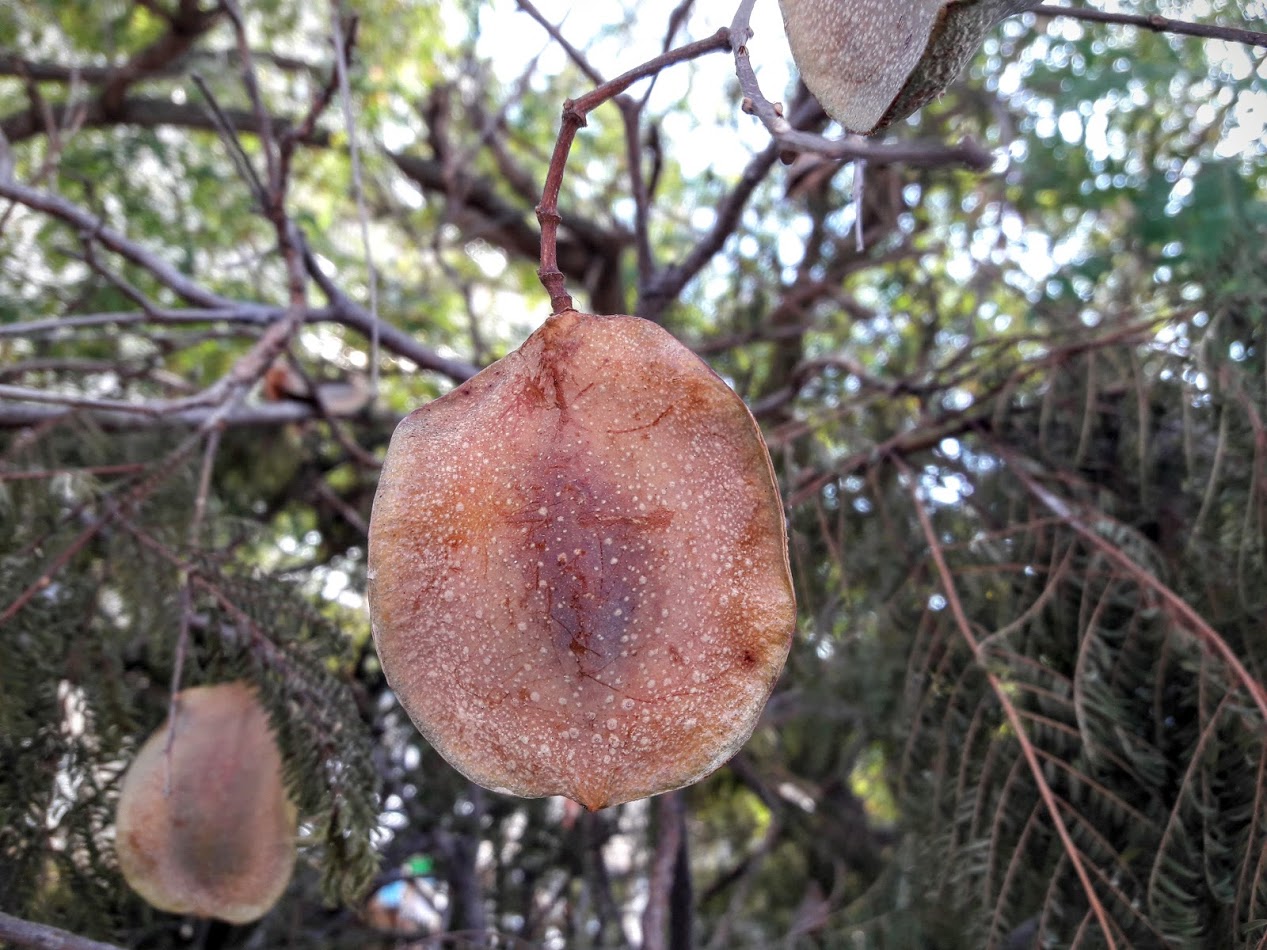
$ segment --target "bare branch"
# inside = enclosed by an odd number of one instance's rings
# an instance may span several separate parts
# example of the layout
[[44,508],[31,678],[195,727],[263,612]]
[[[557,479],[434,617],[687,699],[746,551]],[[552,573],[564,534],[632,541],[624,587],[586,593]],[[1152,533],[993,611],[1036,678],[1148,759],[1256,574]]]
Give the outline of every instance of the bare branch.
[[[106,81],[116,74],[120,66],[102,66],[91,64],[66,64],[28,60],[12,54],[0,54],[0,76],[17,76],[38,82],[67,83],[80,82],[95,85]],[[166,78],[181,75],[191,62],[214,62],[219,63],[236,61],[238,51],[229,49],[194,50],[179,59],[162,66],[153,66],[146,71],[144,79]],[[296,58],[262,50],[252,50],[255,58],[285,72],[317,72],[318,66]]]
[[[349,18],[345,34],[341,21],[343,15],[338,0],[332,0],[332,36],[335,53],[334,81],[330,85],[331,93],[337,85],[340,95],[351,162],[354,196],[368,281],[369,310],[372,320],[370,340],[370,398],[377,398],[379,389],[380,321],[378,317],[378,274],[373,255],[360,152],[358,131],[353,111],[348,71],[357,34],[358,20],[355,16]],[[315,107],[311,114],[315,117]]]
[[111,72],[100,95],[101,104],[106,114],[113,114],[122,102],[129,87],[139,80],[167,68],[184,56],[202,35],[212,27],[225,10],[220,4],[216,4],[204,11],[195,5],[181,7],[177,12],[168,16],[169,30],[153,43],[133,55],[129,61]]
[[[217,132],[217,125],[207,110],[192,103],[177,103],[164,99],[141,96],[131,96],[121,101],[113,113],[107,113],[100,102],[50,105],[49,110],[53,119],[64,126],[81,111],[78,128],[99,128],[125,124],[142,128],[154,128],[169,126]],[[13,113],[0,120],[0,129],[11,142],[16,143],[46,133],[45,122],[37,109],[25,109]],[[225,107],[222,112],[232,127],[240,132],[258,133],[258,119],[252,111]],[[299,139],[304,144],[326,148],[330,143],[329,133],[319,127]],[[277,117],[273,123],[276,130],[283,135],[299,123]]]
[[282,213],[286,182],[280,159],[278,140],[271,113],[264,104],[247,37],[244,17],[235,0],[220,0],[221,5],[232,21],[242,64],[240,75],[256,118],[257,137],[265,159],[265,164],[269,185],[269,198],[273,205],[265,209],[266,216],[280,226],[278,218]]
[[666,938],[669,920],[669,905],[676,860],[680,850],[684,828],[685,805],[680,792],[670,792],[656,799],[658,824],[657,839],[648,882],[648,899],[642,920],[643,941],[641,950],[664,950],[669,946]]
[[[14,182],[0,181],[0,196],[64,221],[149,273],[167,287],[199,308],[187,311],[157,310],[151,313],[99,314],[61,320],[40,320],[0,327],[0,337],[60,331],[85,326],[110,324],[179,323],[224,321],[266,326],[280,318],[285,309],[273,305],[229,300],[199,285],[152,252],[104,224],[98,217],[61,197]],[[382,346],[426,369],[436,371],[459,383],[473,375],[478,369],[463,361],[444,357],[415,341],[406,332],[379,320],[378,332]],[[330,308],[309,310],[305,315],[305,323],[336,322],[371,337],[376,322],[370,313],[346,297],[328,278],[321,274],[314,256],[308,259],[310,273],[331,302]]]
[[25,428],[50,422],[75,418],[90,419],[94,425],[106,431],[132,431],[157,428],[185,428],[203,430],[212,422],[226,428],[269,428],[323,418],[317,405],[306,402],[288,401],[245,406],[224,412],[208,407],[200,407],[159,415],[149,415],[131,411],[78,409],[0,401],[0,429]]
[[0,940],[8,941],[17,947],[35,948],[35,950],[123,950],[116,945],[101,942],[82,937],[58,928],[21,919],[0,911]]
[[728,30],[721,29],[711,37],[665,53],[601,85],[578,99],[565,101],[561,129],[551,161],[541,201],[537,208],[537,217],[541,227],[541,265],[538,273],[543,284],[550,296],[553,314],[572,309],[572,299],[564,287],[564,275],[558,267],[556,244],[558,228],[562,220],[558,212],[558,200],[569,151],[579,129],[585,125],[588,112],[624,91],[635,82],[655,75],[668,66],[728,48],[730,44]]
[[562,34],[558,27],[548,21],[529,0],[516,0],[518,6],[546,30],[550,36],[568,55],[572,60],[590,80],[596,84],[600,84],[604,82],[602,75],[589,63],[583,52],[571,44]]
[[1032,12],[1038,15],[1055,17],[1060,16],[1087,21],[1127,25],[1157,32],[1220,40],[1267,48],[1267,33],[1216,25],[1177,20],[1157,15],[1141,15],[1117,13],[1088,8],[1075,8],[1046,3],[1035,8]]
[[185,299],[200,306],[213,308],[224,307],[228,301],[204,289],[168,263],[108,226],[98,217],[59,196],[27,187],[16,182],[0,181],[0,196],[19,203],[68,223],[126,259],[148,271],[164,285]]
[[833,158],[863,160],[872,165],[897,164],[930,167],[958,164],[980,171],[988,169],[993,163],[994,156],[966,137],[956,146],[947,146],[941,143],[906,143],[895,145],[873,144],[867,139],[852,135],[834,139],[799,131],[785,117],[782,105],[770,102],[762,93],[750,60],[747,42],[753,35],[750,25],[750,16],[755,0],[742,0],[729,30],[737,42],[732,47],[737,75],[744,98],[743,109],[762,121],[775,140],[786,164],[796,152],[811,152]]

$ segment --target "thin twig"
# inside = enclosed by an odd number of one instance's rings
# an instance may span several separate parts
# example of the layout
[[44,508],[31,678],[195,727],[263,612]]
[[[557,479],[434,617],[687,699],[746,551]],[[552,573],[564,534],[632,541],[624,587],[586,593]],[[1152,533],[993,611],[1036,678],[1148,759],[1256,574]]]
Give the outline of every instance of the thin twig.
[[650,207],[650,197],[642,167],[641,134],[642,109],[646,99],[636,102],[631,97],[621,96],[616,101],[621,111],[625,126],[626,150],[631,192],[634,200],[635,220],[635,243],[640,287],[645,285],[653,276],[654,264],[649,231]]
[[147,271],[162,284],[186,300],[198,306],[216,308],[233,304],[200,286],[175,267],[107,225],[101,218],[53,193],[39,190],[17,182],[0,181],[0,196],[19,203],[34,211],[40,212],[63,221],[81,231],[86,232],[105,247]]
[[120,464],[53,469],[9,471],[0,468],[0,482],[31,480],[40,480],[69,475],[89,475],[96,476],[130,474],[136,474],[144,469],[145,463],[126,463]]
[[529,0],[516,0],[517,6],[534,19],[567,54],[577,67],[595,84],[600,84],[604,82],[602,75],[590,64],[584,53],[573,45],[562,35],[561,30],[544,17]]
[[[634,232],[640,287],[645,286],[653,277],[654,265],[649,234],[649,191],[642,171],[641,150],[641,123],[643,111],[651,95],[655,76],[639,101],[622,95],[615,97],[625,126],[626,149],[630,181],[630,189],[634,202],[635,215]],[[529,0],[517,0],[518,5],[543,27],[553,40],[562,47],[577,66],[597,85],[605,81],[583,54],[564,37],[560,28],[550,24]],[[684,1],[671,15],[663,50],[669,53],[673,38],[693,0]]]
[[1267,33],[1238,28],[1176,20],[1157,15],[1143,15],[1116,13],[1087,8],[1075,8],[1046,3],[1035,8],[1032,13],[1045,16],[1059,16],[1088,21],[1127,25],[1157,32],[1228,41],[1258,47],[1267,47]]
[[370,348],[370,399],[377,399],[379,387],[380,327],[378,308],[378,285],[369,228],[369,218],[365,200],[361,157],[355,117],[353,112],[348,71],[351,49],[358,21],[355,16],[349,19],[348,38],[346,42],[341,24],[341,2],[332,0],[332,34],[335,50],[336,70],[350,155],[354,196],[367,272],[369,307],[371,319]]
[[240,75],[256,118],[260,146],[265,158],[265,165],[269,184],[268,197],[273,204],[265,209],[270,218],[280,213],[281,205],[285,192],[285,179],[279,153],[278,141],[274,132],[272,114],[265,106],[257,78],[251,49],[248,42],[245,20],[236,0],[220,0],[220,5],[228,14],[233,24],[241,63]]
[[[171,758],[177,731],[180,708],[179,697],[194,605],[188,572],[180,571],[179,578],[180,604],[179,628],[169,692],[168,732],[164,750],[164,763],[165,769],[164,796],[171,794]],[[187,540],[190,549],[196,549],[205,515],[214,465],[220,443],[222,428],[215,428],[208,433]]]
[[711,228],[678,263],[663,268],[642,286],[636,312],[638,316],[654,320],[658,318],[692,278],[701,271],[723,247],[738,225],[749,199],[769,173],[778,157],[779,147],[773,143],[749,160],[738,181],[717,208]]
[[669,66],[729,48],[729,32],[723,28],[710,37],[667,52],[601,85],[577,99],[564,101],[561,128],[551,160],[541,201],[535,210],[541,229],[541,265],[538,272],[541,282],[550,296],[553,314],[573,309],[572,299],[564,287],[564,274],[559,270],[557,256],[557,236],[561,218],[558,212],[558,201],[570,148],[579,129],[586,125],[586,115],[599,105],[620,94],[635,82],[655,75]]
[[905,143],[875,143],[860,136],[850,135],[837,139],[797,130],[785,116],[782,105],[770,102],[762,93],[750,60],[747,42],[754,34],[749,24],[755,0],[742,0],[730,27],[730,33],[736,41],[732,48],[737,76],[742,94],[744,111],[756,116],[768,130],[778,146],[784,163],[790,163],[796,153],[807,152],[834,158],[864,160],[871,165],[901,164],[916,167],[935,167],[960,164],[977,171],[987,170],[994,164],[994,156],[970,138],[965,138],[955,145],[923,142]]
[[227,113],[221,107],[207,84],[199,74],[195,73],[189,77],[205,100],[213,126],[225,144],[230,158],[242,179],[247,185],[258,206],[263,210],[266,197],[266,191],[250,159],[242,145],[236,130]]

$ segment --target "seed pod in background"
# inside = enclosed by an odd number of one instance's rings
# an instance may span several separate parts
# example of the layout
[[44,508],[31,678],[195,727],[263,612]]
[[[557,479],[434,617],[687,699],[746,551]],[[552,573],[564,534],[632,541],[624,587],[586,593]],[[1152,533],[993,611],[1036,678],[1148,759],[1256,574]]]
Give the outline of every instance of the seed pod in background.
[[733,755],[749,737],[789,651],[795,613],[782,506],[763,438],[741,399],[695,355],[654,323],[628,316],[597,317],[569,310],[553,316],[517,350],[453,391],[409,415],[396,430],[383,467],[369,531],[370,600],[375,640],[386,677],[422,734],[460,771],[483,786],[527,797],[562,794],[593,810],[684,786],[713,771]]
[[150,904],[167,912],[215,918],[238,924],[261,918],[279,899],[289,883],[295,860],[296,811],[288,798],[282,779],[281,759],[267,715],[251,686],[239,681],[185,690],[179,694],[176,733],[167,757],[171,720],[145,742],[124,776],[116,815],[116,849],[122,873],[130,886]]
[[794,60],[807,86],[829,115],[851,131],[870,135],[910,115],[944,91],[979,48],[986,35],[1002,18],[1040,6],[1040,0],[803,0],[779,0]]

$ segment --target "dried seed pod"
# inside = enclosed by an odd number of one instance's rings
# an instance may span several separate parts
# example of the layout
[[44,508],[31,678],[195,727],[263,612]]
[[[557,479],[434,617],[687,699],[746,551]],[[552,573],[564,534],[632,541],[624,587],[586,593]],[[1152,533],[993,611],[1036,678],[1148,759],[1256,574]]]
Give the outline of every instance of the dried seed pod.
[[116,817],[116,850],[125,880],[150,904],[162,910],[243,923],[260,918],[277,902],[288,885],[295,859],[296,813],[283,786],[281,760],[267,715],[251,686],[239,681],[185,690],[178,695],[178,715],[169,768],[167,750],[170,720],[145,742],[123,779]]
[[731,757],[750,735],[789,650],[795,615],[782,508],[765,444],[744,403],[700,360],[660,327],[632,316],[597,317],[569,310],[551,317],[523,346],[452,392],[407,416],[394,435],[383,469],[369,531],[370,600],[375,640],[385,674],[420,731],[459,770],[481,785],[528,797],[561,794],[594,809],[677,788],[703,777]]
[[986,33],[1005,17],[1039,6],[1040,0],[780,0],[785,26],[795,62],[808,88],[818,99],[827,113],[851,131],[870,135],[907,116],[943,92],[978,49]]

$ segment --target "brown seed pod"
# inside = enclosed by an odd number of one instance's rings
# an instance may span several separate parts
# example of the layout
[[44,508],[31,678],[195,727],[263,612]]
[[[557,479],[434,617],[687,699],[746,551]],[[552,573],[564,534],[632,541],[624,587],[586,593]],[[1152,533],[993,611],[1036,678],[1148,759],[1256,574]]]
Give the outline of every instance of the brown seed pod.
[[780,0],[785,27],[795,61],[804,81],[828,114],[852,131],[870,135],[906,117],[943,92],[978,49],[986,33],[1005,17],[1040,5],[1040,0],[797,0]]
[[169,769],[167,752],[170,720],[145,742],[124,777],[116,815],[116,849],[124,878],[148,903],[162,910],[243,923],[260,918],[277,902],[288,885],[295,859],[296,814],[283,785],[280,757],[267,715],[251,686],[239,681],[185,690],[178,695],[178,716]]
[[385,674],[420,731],[456,768],[481,785],[527,797],[561,794],[594,809],[682,787],[724,764],[749,737],[788,653],[795,615],[782,508],[764,441],[743,402],[700,360],[659,326],[630,316],[599,317],[568,310],[552,317],[517,350],[442,398],[410,414],[395,431],[383,469],[369,532],[370,599],[375,641]]

